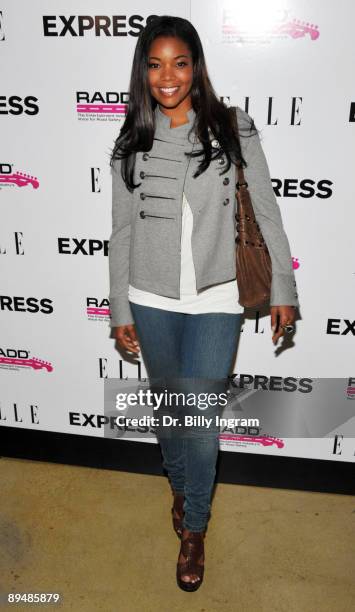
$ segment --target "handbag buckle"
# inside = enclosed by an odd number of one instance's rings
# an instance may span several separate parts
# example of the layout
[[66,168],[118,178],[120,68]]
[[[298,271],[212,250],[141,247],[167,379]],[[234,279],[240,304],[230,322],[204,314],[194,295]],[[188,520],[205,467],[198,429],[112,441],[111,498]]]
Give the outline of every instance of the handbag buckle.
[[244,187],[248,188],[248,183],[246,181],[241,183],[238,181],[237,180],[236,187],[238,191],[239,191],[239,190],[241,186],[246,186]]

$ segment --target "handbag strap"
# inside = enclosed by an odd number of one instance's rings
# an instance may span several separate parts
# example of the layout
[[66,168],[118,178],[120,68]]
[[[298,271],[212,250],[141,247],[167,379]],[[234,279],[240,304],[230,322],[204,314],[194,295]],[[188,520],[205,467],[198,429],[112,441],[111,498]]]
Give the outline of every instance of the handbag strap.
[[[248,189],[248,184],[245,180],[243,169],[241,163],[237,166],[238,172],[236,175],[238,179],[236,183],[236,197],[238,205],[237,210],[237,227],[238,233],[237,242],[240,242],[240,237],[249,242],[255,247],[262,248],[266,251],[268,251],[267,247],[259,226],[256,220],[255,214],[249,190]],[[240,144],[240,137],[237,118],[237,110],[235,106],[235,116],[239,146]]]
[[[237,190],[239,190],[241,186],[245,186],[243,187],[247,189],[249,184],[245,181],[244,173],[241,163],[237,168],[237,177],[238,179],[236,183]],[[234,107],[235,111],[235,120],[237,131],[237,136],[239,144],[240,146],[240,139],[238,122],[237,115],[237,109],[238,108]]]
[[[240,217],[241,208],[241,204],[243,204],[243,212],[251,218],[255,219],[254,211],[251,203],[251,199],[250,194],[248,188],[248,184],[245,178],[243,168],[241,162],[236,168],[236,196],[238,204],[238,216]],[[235,111],[235,119],[237,131],[237,136],[239,144],[241,150],[240,138],[238,122],[237,117],[237,109],[238,108],[234,107]]]

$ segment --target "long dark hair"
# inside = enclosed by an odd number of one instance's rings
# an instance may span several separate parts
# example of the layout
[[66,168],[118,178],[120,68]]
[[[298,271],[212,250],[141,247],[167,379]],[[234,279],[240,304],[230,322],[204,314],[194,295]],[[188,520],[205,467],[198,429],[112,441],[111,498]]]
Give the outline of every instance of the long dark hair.
[[[121,173],[127,187],[130,191],[139,186],[134,183],[134,170],[137,152],[150,151],[152,147],[155,129],[155,117],[154,112],[157,102],[151,95],[148,80],[148,56],[151,43],[159,36],[168,36],[180,38],[190,47],[193,63],[193,81],[191,91],[191,102],[196,115],[192,128],[203,148],[186,154],[195,157],[203,155],[194,176],[198,176],[207,169],[212,159],[225,155],[227,162],[226,168],[220,174],[227,172],[232,164],[241,164],[244,168],[247,164],[242,155],[235,122],[235,109],[228,107],[218,99],[209,78],[201,41],[195,27],[187,20],[179,17],[167,16],[151,17],[137,40],[130,79],[128,108],[124,122],[111,154],[111,166],[115,159],[121,159]],[[247,131],[244,126],[239,126],[239,134],[248,131],[250,136],[256,128],[253,118]],[[220,149],[212,149],[208,129],[220,143]]]

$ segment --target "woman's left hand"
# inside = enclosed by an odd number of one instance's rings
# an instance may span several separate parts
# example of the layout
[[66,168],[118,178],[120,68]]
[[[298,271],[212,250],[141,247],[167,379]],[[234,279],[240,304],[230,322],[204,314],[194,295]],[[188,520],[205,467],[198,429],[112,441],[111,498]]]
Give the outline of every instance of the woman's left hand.
[[[272,340],[275,345],[277,344],[278,340],[285,332],[282,326],[289,324],[294,324],[296,316],[296,311],[295,307],[288,305],[282,305],[278,306],[270,306],[271,318],[271,327],[274,333],[272,337]],[[275,333],[277,322],[279,316],[279,327],[277,333]]]

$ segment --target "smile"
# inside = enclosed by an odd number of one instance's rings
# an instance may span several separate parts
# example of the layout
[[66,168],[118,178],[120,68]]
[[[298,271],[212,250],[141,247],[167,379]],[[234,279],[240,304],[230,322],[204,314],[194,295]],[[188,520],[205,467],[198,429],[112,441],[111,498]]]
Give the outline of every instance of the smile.
[[164,95],[168,96],[172,96],[173,95],[178,91],[179,87],[159,87],[159,91]]

